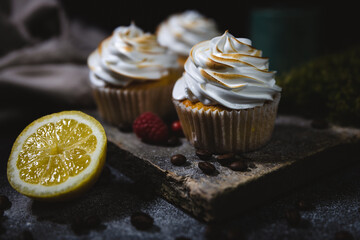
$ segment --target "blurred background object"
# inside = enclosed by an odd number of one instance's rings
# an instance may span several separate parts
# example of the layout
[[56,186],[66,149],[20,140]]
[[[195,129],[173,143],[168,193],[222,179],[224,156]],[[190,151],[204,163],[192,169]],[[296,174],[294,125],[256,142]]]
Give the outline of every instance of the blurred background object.
[[337,53],[330,54],[312,59],[278,76],[277,83],[283,87],[284,91],[282,95],[283,101],[280,109],[280,113],[302,115],[308,118],[326,119],[331,122],[341,125],[360,127],[360,46],[356,46],[344,51]]
[[89,54],[105,36],[103,31],[77,21],[70,21],[61,4],[55,0],[1,0],[0,21],[0,111],[0,122],[2,127],[7,130],[17,126],[22,127],[26,123],[42,115],[65,109],[71,109],[93,107],[93,102],[88,82],[88,69],[85,63]]
[[318,35],[320,12],[318,9],[311,7],[303,7],[299,8],[291,7],[274,7],[272,8],[259,8],[252,10],[250,22],[251,26],[250,29],[251,33],[250,39],[253,41],[253,45],[262,50],[264,55],[265,56],[270,58],[270,69],[274,69],[280,73],[285,71],[318,55],[319,39]]

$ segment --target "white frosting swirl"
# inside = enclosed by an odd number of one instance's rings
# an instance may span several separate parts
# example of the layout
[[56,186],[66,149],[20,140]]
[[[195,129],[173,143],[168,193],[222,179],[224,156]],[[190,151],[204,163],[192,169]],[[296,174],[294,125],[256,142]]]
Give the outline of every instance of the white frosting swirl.
[[214,21],[205,17],[196,11],[192,10],[188,10],[183,13],[179,14],[175,14],[171,16],[165,21],[158,26],[157,32],[158,40],[160,44],[167,47],[173,51],[180,55],[188,56],[191,49],[194,45],[202,41],[207,40],[219,35],[216,25]]
[[149,33],[145,33],[133,23],[128,27],[121,26],[115,29],[112,35],[103,41],[95,51],[91,53],[88,59],[88,65],[91,71],[90,76],[91,81],[95,84],[101,84],[101,80],[113,85],[121,86],[125,86],[135,81],[158,80],[169,73],[169,69],[174,68],[179,68],[176,55],[168,50],[164,47],[160,46],[156,39],[156,36]]
[[272,100],[275,94],[281,91],[281,88],[275,84],[275,71],[268,71],[268,58],[262,57],[262,52],[252,47],[250,39],[242,38],[236,38],[226,31],[222,36],[216,37],[210,40],[199,43],[192,48],[190,55],[185,64],[185,71],[182,77],[176,83],[173,90],[173,99],[180,100],[188,99],[194,102],[200,101],[205,105],[221,105],[231,109],[245,109],[263,105],[265,101]]

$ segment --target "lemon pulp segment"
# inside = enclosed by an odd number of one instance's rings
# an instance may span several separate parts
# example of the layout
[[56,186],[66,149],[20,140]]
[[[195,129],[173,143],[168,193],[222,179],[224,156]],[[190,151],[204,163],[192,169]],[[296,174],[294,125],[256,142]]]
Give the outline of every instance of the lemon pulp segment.
[[97,139],[90,127],[73,119],[62,119],[54,123],[52,122],[43,125],[40,127],[26,139],[18,156],[16,166],[19,170],[20,179],[31,184],[40,184],[46,186],[53,186],[64,182],[70,177],[74,177],[84,170],[90,163],[91,159],[90,154],[95,150],[97,143]]

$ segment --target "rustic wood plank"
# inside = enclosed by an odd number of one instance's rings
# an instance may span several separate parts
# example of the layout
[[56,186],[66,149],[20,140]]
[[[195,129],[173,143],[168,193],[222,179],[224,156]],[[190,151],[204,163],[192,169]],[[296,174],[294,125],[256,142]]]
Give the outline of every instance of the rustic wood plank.
[[[269,200],[286,191],[313,180],[324,174],[355,161],[354,152],[359,152],[360,140],[360,130],[335,126],[322,130],[311,128],[310,121],[301,118],[288,116],[280,116],[277,120],[273,136],[270,142],[264,147],[256,151],[244,154],[254,165],[246,172],[237,172],[220,165],[214,157],[210,161],[217,167],[218,174],[211,176],[206,175],[197,167],[197,163],[201,160],[196,156],[194,148],[183,138],[180,146],[172,147],[154,146],[142,142],[132,133],[126,133],[119,131],[116,127],[103,123],[109,142],[109,151],[118,152],[119,157],[109,163],[131,177],[146,179],[153,184],[157,192],[170,202],[178,206],[196,217],[205,221],[212,221],[226,218]],[[183,166],[174,166],[170,161],[170,157],[175,154],[183,154],[187,159],[187,163]]]

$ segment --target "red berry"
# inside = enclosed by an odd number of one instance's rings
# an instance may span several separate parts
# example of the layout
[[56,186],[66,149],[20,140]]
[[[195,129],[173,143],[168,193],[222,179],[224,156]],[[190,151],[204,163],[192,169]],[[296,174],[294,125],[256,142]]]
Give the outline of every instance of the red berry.
[[183,136],[183,133],[181,123],[180,121],[174,121],[171,126],[172,132],[176,134],[178,136]]
[[174,121],[171,126],[173,132],[177,132],[181,130],[182,130],[180,121]]
[[133,124],[133,130],[136,135],[143,141],[149,143],[157,144],[159,143],[163,143],[167,141],[169,134],[167,125],[162,121],[163,120],[153,113],[149,112],[146,112],[142,114],[136,119],[135,120]]

